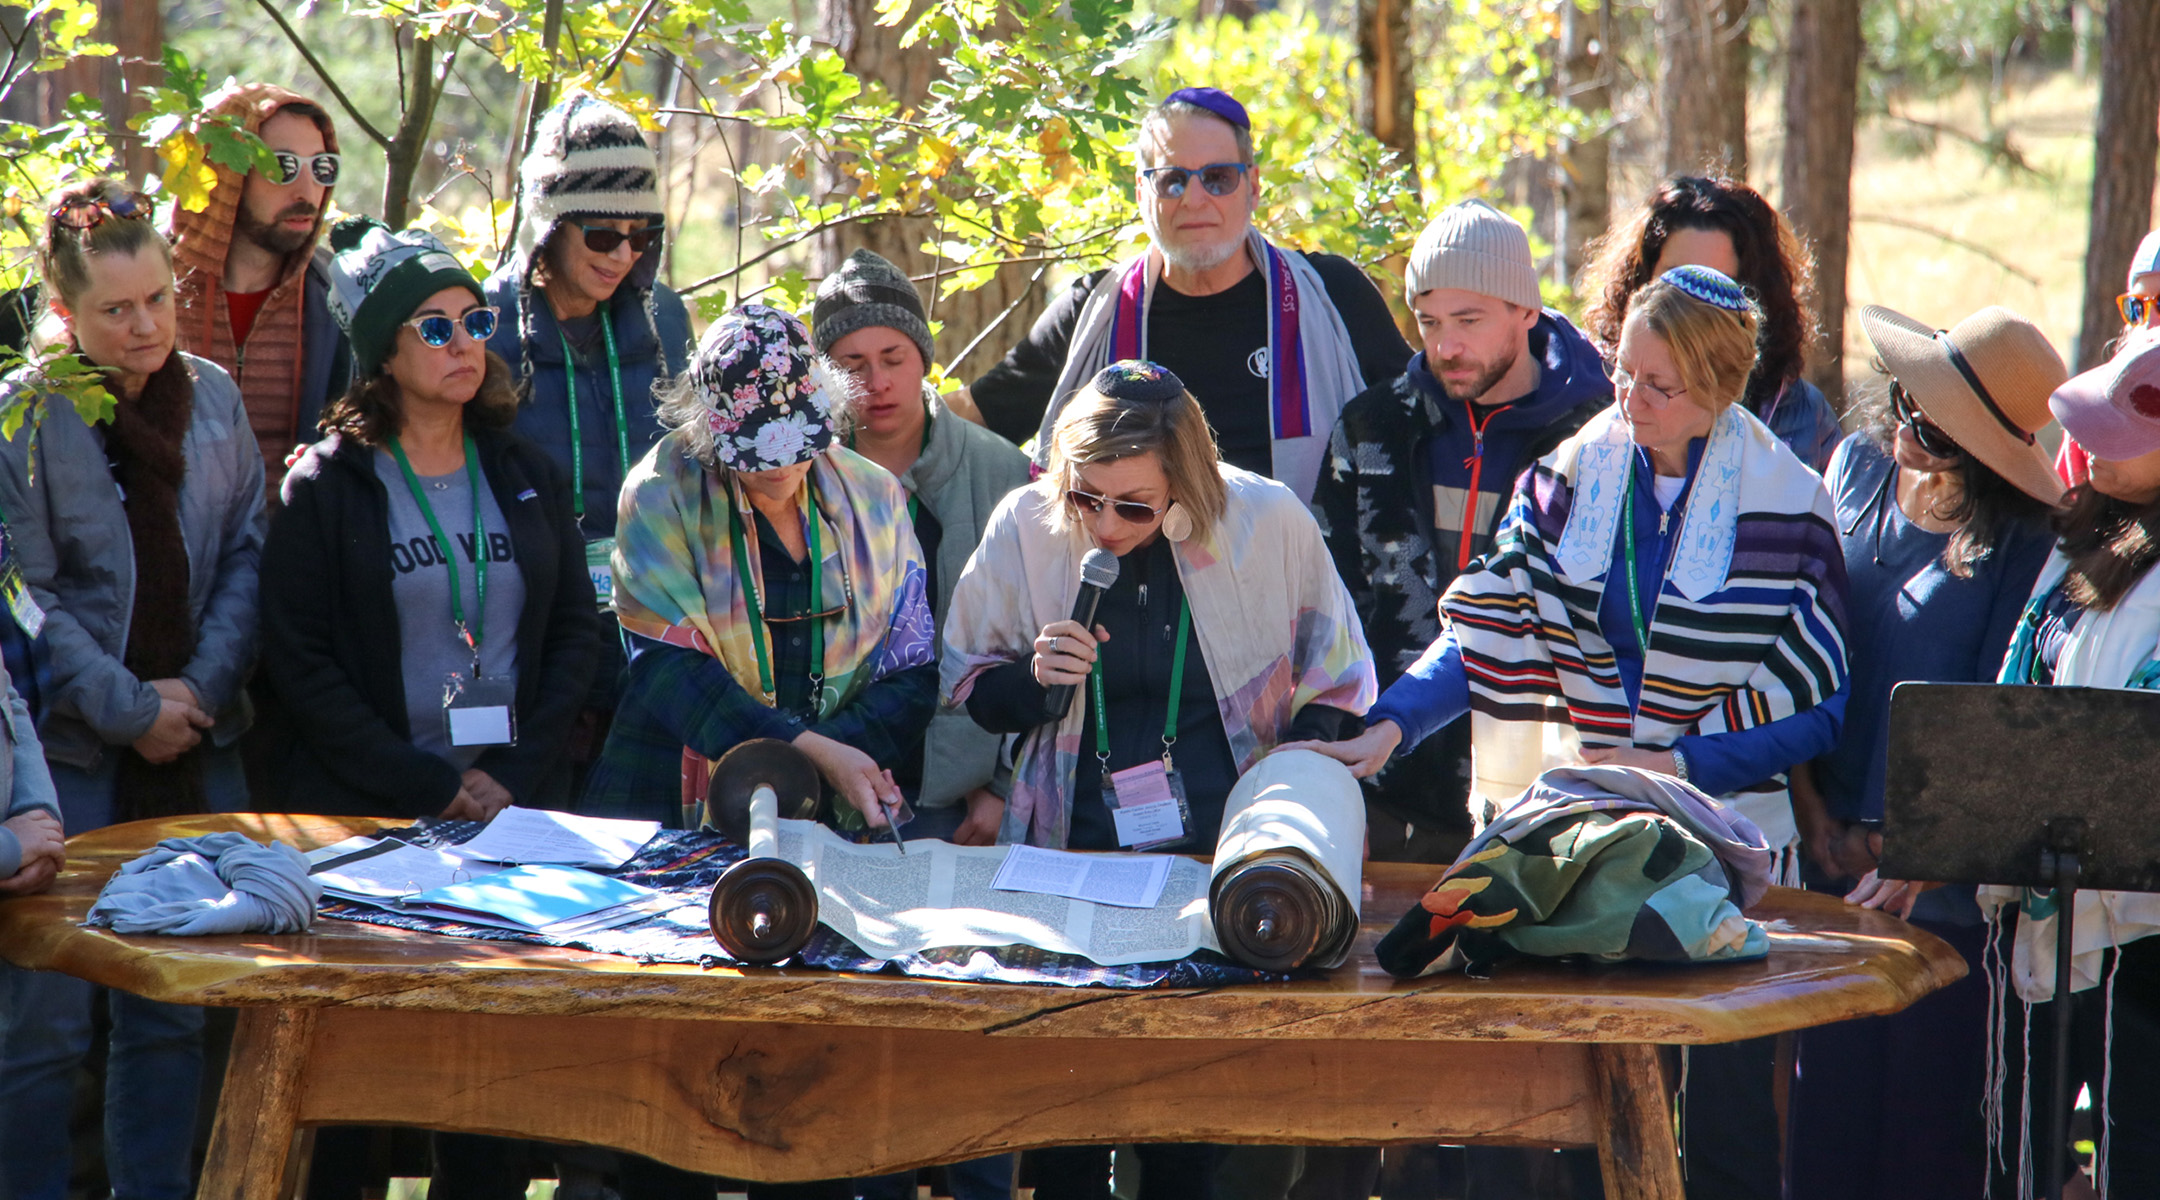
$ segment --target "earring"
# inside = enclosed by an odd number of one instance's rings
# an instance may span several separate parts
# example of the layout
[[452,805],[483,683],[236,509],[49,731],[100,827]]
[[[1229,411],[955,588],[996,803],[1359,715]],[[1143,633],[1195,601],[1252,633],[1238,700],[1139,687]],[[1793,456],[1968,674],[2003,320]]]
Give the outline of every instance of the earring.
[[1192,520],[1188,511],[1174,501],[1166,511],[1162,519],[1161,530],[1165,537],[1174,542],[1181,542],[1189,538],[1193,531]]

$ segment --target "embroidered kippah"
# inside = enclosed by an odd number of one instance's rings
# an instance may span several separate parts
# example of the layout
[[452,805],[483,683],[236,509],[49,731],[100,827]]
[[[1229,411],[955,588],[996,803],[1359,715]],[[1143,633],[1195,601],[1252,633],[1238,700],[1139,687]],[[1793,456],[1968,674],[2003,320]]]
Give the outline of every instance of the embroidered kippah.
[[1127,359],[1112,363],[1102,369],[1090,383],[1094,390],[1113,399],[1131,402],[1165,402],[1182,396],[1186,390],[1181,380],[1173,373],[1153,362]]
[[1733,279],[1711,268],[1695,265],[1684,265],[1667,270],[1659,277],[1693,298],[1729,311],[1740,312],[1749,311],[1751,304],[1745,292]]
[[1251,127],[1250,118],[1241,103],[1222,90],[1211,87],[1188,87],[1172,92],[1164,102],[1186,102],[1208,110],[1237,128],[1249,131]]

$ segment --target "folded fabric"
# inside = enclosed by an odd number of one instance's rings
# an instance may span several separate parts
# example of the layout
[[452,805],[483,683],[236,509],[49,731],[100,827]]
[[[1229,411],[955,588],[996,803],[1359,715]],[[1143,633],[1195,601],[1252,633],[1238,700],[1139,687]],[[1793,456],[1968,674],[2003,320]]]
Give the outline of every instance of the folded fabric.
[[86,924],[126,934],[209,935],[250,932],[285,933],[304,931],[310,926],[323,890],[309,875],[309,865],[301,852],[283,843],[260,844],[239,833],[229,832],[198,837],[169,839],[126,865],[108,882],[89,912]]
[[1381,967],[1401,979],[1462,964],[1475,970],[1511,953],[1552,957],[1584,954],[1604,961],[1637,960],[1695,962],[1749,959],[1768,952],[1767,934],[1740,911],[1767,892],[1774,857],[1761,831],[1748,819],[1674,777],[1625,767],[1570,767],[1548,770],[1473,840],[1430,892],[1375,946]]

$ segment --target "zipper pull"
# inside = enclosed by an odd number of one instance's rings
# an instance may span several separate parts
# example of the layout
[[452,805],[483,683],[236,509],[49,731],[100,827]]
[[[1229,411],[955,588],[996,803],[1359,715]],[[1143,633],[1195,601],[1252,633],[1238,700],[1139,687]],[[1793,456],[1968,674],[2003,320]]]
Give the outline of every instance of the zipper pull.
[[1665,536],[1667,532],[1671,514],[1671,510],[1665,510],[1660,513],[1659,534],[1661,538]]
[[1138,600],[1139,606],[1144,610],[1147,606],[1147,602],[1148,588],[1146,583],[1142,583],[1138,585]]

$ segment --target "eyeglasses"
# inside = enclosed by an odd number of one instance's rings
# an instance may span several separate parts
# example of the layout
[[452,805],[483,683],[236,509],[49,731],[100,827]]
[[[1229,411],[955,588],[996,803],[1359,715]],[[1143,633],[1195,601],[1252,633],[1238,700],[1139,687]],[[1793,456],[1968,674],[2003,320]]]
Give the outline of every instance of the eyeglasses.
[[275,151],[274,155],[278,174],[268,177],[272,183],[281,186],[290,185],[299,179],[304,165],[315,183],[328,188],[335,185],[340,177],[341,155],[326,152],[304,157],[288,151]]
[[1197,168],[1169,166],[1145,169],[1140,172],[1142,179],[1149,183],[1158,199],[1175,199],[1183,196],[1191,178],[1197,175],[1203,189],[1210,195],[1218,197],[1228,196],[1237,190],[1253,164],[1238,162],[1210,163]]
[[769,624],[776,625],[834,618],[845,614],[850,607],[844,598],[842,604],[817,612],[788,615],[765,615],[764,620]]
[[652,224],[628,233],[608,226],[577,224],[576,228],[582,231],[583,243],[588,250],[598,254],[610,254],[627,240],[634,254],[641,255],[656,241],[664,236],[665,226],[661,224]]
[[1661,407],[1670,403],[1676,397],[1685,393],[1687,388],[1667,389],[1641,379],[1624,368],[1616,367],[1612,377],[1616,395],[1623,394],[1639,387],[1648,393],[1655,404]]
[[2156,300],[2160,298],[2151,295],[2130,293],[2117,297],[2117,305],[2126,325],[2142,325],[2153,312]]
[[83,232],[98,227],[108,216],[123,220],[149,219],[152,212],[151,202],[140,193],[113,188],[100,195],[77,195],[64,201],[49,213],[50,220],[55,226]]
[[1066,494],[1067,503],[1092,515],[1100,514],[1107,505],[1118,518],[1130,524],[1146,524],[1161,515],[1167,509],[1158,509],[1137,501],[1119,500],[1077,489],[1067,489]]
[[450,345],[460,324],[468,335],[476,342],[484,343],[494,334],[498,326],[498,310],[493,307],[476,307],[455,318],[440,314],[430,314],[407,320],[404,324],[415,329],[423,343],[430,347],[439,348]]
[[1937,458],[1953,458],[1962,454],[1962,448],[1942,430],[1926,418],[1913,398],[1900,382],[1892,379],[1891,394],[1893,413],[1902,426],[1908,430],[1923,451]]

